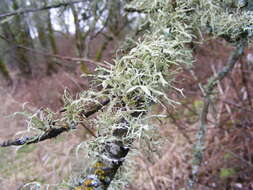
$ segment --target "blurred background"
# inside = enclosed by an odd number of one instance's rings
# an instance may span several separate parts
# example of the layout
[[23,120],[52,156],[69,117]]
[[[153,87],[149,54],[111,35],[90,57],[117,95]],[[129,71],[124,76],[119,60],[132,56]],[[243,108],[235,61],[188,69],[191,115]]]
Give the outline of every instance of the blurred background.
[[[25,119],[21,116],[9,117],[15,112],[21,111],[25,108],[33,111],[48,107],[54,111],[59,110],[63,104],[62,97],[65,88],[73,95],[90,87],[90,78],[80,75],[94,73],[97,66],[105,61],[112,62],[116,56],[126,53],[134,45],[133,41],[141,37],[146,25],[144,14],[127,12],[123,9],[128,1],[122,0],[88,0],[84,1],[36,0],[0,0],[0,142],[15,138],[15,136],[26,129]],[[166,114],[167,118],[152,121],[159,129],[161,139],[165,139],[163,144],[156,147],[150,147],[148,143],[145,147],[141,148],[141,153],[133,158],[135,162],[132,166],[133,179],[126,189],[131,190],[153,190],[167,189],[178,190],[186,186],[186,182],[190,178],[192,149],[199,122],[199,116],[203,103],[203,98],[199,87],[199,83],[205,84],[210,76],[215,75],[226,63],[233,47],[223,40],[219,39],[209,41],[193,48],[196,61],[194,67],[195,77],[186,69],[178,74],[177,86],[184,89],[185,96],[177,100],[183,104],[174,108],[166,109],[160,106],[154,106],[154,112]],[[206,142],[205,161],[201,169],[199,189],[244,189],[253,189],[253,119],[252,115],[253,77],[253,49],[247,49],[243,58],[237,63],[235,68],[226,79],[220,82],[212,98],[213,104],[208,117],[208,132]],[[25,184],[35,181],[45,184],[58,184],[69,180],[70,176],[84,164],[75,155],[76,146],[88,137],[84,130],[78,129],[53,139],[34,145],[19,147],[0,148],[0,189],[20,189]]]

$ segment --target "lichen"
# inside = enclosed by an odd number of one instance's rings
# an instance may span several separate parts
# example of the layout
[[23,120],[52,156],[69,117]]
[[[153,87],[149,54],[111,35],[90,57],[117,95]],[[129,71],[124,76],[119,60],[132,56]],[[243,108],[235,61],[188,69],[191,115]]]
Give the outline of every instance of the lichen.
[[[177,0],[175,4],[168,0],[133,0],[129,6],[145,12],[145,19],[149,24],[149,28],[141,38],[135,42],[135,46],[125,55],[116,58],[112,64],[107,63],[111,69],[98,67],[93,82],[94,87],[100,86],[99,91],[94,88],[88,91],[81,92],[76,98],[72,98],[69,93],[65,92],[64,100],[65,104],[62,116],[59,120],[52,111],[40,112],[28,117],[29,123],[31,127],[38,125],[44,128],[56,127],[64,123],[68,126],[74,126],[86,119],[82,114],[88,108],[90,104],[99,104],[99,100],[106,98],[110,100],[110,104],[94,118],[90,121],[95,129],[98,137],[86,143],[86,151],[91,158],[95,159],[103,157],[111,161],[115,160],[105,155],[105,146],[109,143],[119,141],[127,148],[131,148],[131,143],[135,140],[145,139],[150,142],[150,133],[152,126],[148,123],[150,119],[147,114],[150,110],[152,104],[166,102],[166,104],[174,106],[179,103],[170,95],[175,92],[178,96],[182,96],[183,90],[176,87],[175,82],[176,75],[182,67],[192,67],[194,60],[191,46],[200,43],[211,38],[221,37],[232,43],[236,43],[241,38],[248,38],[253,32],[253,16],[241,4],[234,8],[234,2],[215,0]],[[93,189],[99,188],[99,185],[104,186],[103,181],[111,182],[111,177],[108,178],[106,170],[107,165],[101,162],[97,162],[91,169],[95,171],[95,176],[86,176],[82,186],[76,187],[76,190]],[[115,136],[113,130],[121,128],[124,123],[126,130],[123,135]],[[122,162],[126,155],[123,155],[120,160],[114,159],[119,162]],[[158,114],[153,117],[160,117]]]

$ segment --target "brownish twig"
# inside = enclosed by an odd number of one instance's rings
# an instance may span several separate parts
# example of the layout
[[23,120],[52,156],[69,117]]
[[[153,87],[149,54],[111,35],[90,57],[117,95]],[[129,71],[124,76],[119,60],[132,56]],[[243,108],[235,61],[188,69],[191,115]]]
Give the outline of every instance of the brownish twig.
[[[217,86],[221,96],[225,98],[226,98],[227,92],[228,92],[230,87],[229,84],[227,87],[226,85],[225,93],[223,89],[220,81],[219,80]],[[231,117],[231,120],[234,125],[235,125],[235,119],[230,107],[229,106],[228,104],[225,104],[225,107],[227,111]],[[217,123],[219,126],[220,118],[223,106],[223,102],[222,101],[220,112],[218,118],[217,117],[218,123]],[[212,67],[213,72],[216,77],[217,73],[217,72],[214,65],[211,65]]]
[[232,154],[232,156],[238,159],[242,162],[247,164],[249,167],[253,168],[253,164],[250,162],[246,160],[241,156],[240,156],[232,151],[227,149],[227,148],[224,147],[224,151],[230,154]]
[[97,137],[93,131],[83,123],[81,122],[80,124],[94,137],[97,138]]
[[241,61],[241,62],[240,66],[241,65],[240,69],[241,67],[242,83],[245,88],[246,93],[247,97],[246,96],[248,103],[248,105],[251,109],[252,107],[252,99],[251,94],[249,89],[248,80],[248,73],[246,72],[247,68],[248,70],[247,65],[245,61]]
[[230,81],[230,85],[232,88],[233,89],[234,89],[235,94],[238,100],[240,100],[242,102],[243,101],[241,96],[239,92],[240,90],[237,89],[236,84],[233,77],[229,75],[228,74],[228,78]]
[[159,188],[155,181],[153,176],[149,168],[147,163],[146,162],[144,157],[142,158],[145,166],[146,172],[147,170],[148,175],[151,180],[152,184],[155,189],[155,190],[159,190]]
[[205,135],[207,130],[206,123],[208,111],[210,103],[210,97],[214,88],[217,84],[219,81],[223,80],[234,67],[236,63],[240,58],[243,55],[244,49],[246,45],[246,41],[242,40],[238,45],[237,47],[232,53],[226,65],[222,70],[217,73],[217,75],[211,78],[205,88],[203,88],[200,86],[204,94],[204,104],[201,112],[200,119],[199,129],[197,133],[197,140],[194,149],[192,169],[192,178],[188,180],[189,188],[193,189],[198,179],[197,174],[198,176],[199,169],[202,163],[204,150],[206,148],[204,147],[205,141]]
[[149,12],[145,9],[139,9],[131,7],[126,7],[124,10],[127,12],[132,12],[143,13],[147,13]]
[[[41,135],[32,137],[25,137],[14,140],[9,140],[4,142],[0,144],[0,147],[17,146],[23,145],[26,144],[32,144],[36,143],[49,139],[54,138],[63,133],[69,131],[74,128],[70,126],[62,126],[64,127],[56,128],[51,128],[46,131]],[[100,105],[95,105],[91,110],[84,113],[81,113],[81,116],[86,117],[88,117],[92,115],[97,112],[110,102],[110,100],[108,99],[99,104]],[[67,110],[65,110],[60,110],[60,112],[63,112]]]
[[253,113],[253,110],[251,109],[246,108],[242,105],[237,104],[233,102],[227,101],[229,100],[219,99],[220,100],[226,104],[230,105],[239,109],[243,109],[241,110],[248,112]]
[[[77,62],[89,62],[95,64],[95,65],[110,69],[109,65],[107,65],[103,63],[99,62],[86,58],[80,58],[65,56],[54,54],[48,53],[41,51],[36,50],[22,45],[16,44],[14,44],[16,47],[21,48],[34,53],[42,55],[47,56],[53,57],[61,60]],[[10,43],[14,43],[12,42],[0,34],[0,38],[1,38],[6,41]]]

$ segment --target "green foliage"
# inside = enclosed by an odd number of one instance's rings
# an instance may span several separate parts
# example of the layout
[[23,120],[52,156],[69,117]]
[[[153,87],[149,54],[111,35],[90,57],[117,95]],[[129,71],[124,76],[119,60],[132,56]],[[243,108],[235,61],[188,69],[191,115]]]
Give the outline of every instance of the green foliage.
[[236,170],[233,168],[223,168],[222,170],[221,168],[220,174],[220,178],[227,178],[232,176],[236,174]]

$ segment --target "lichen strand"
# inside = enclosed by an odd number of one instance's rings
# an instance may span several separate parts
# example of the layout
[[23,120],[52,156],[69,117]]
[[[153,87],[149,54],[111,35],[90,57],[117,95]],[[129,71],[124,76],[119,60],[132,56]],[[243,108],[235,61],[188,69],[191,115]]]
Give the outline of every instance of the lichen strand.
[[[88,154],[101,161],[91,168],[82,185],[77,188],[87,189],[106,189],[111,182],[117,170],[124,160],[124,158],[129,151],[123,147],[131,147],[131,143],[135,140],[145,138],[149,139],[147,134],[151,130],[150,125],[145,124],[147,120],[144,115],[148,112],[152,103],[156,103],[167,102],[167,104],[173,104],[178,103],[169,97],[169,91],[183,92],[174,86],[175,75],[182,66],[191,66],[194,61],[192,53],[191,44],[199,43],[205,40],[205,36],[221,37],[229,39],[228,41],[235,42],[246,34],[249,35],[253,26],[253,19],[252,14],[248,14],[242,10],[226,7],[226,4],[219,0],[178,0],[174,3],[170,0],[134,0],[130,2],[133,9],[144,10],[146,14],[145,19],[149,24],[149,29],[136,44],[126,55],[116,59],[114,64],[112,64],[111,69],[99,68],[94,80],[102,87],[98,94],[105,94],[111,100],[109,105],[105,111],[100,113],[97,118],[93,120],[94,124],[97,128],[98,137],[92,141],[88,142]],[[119,135],[113,134],[117,130],[124,133]],[[80,100],[76,106],[80,105]],[[103,160],[107,157],[106,161]]]
[[91,168],[88,175],[86,177],[80,186],[77,187],[73,190],[103,190],[107,188],[113,179],[119,167],[121,166],[122,162],[123,161],[119,161],[113,160],[115,161],[97,161]]

